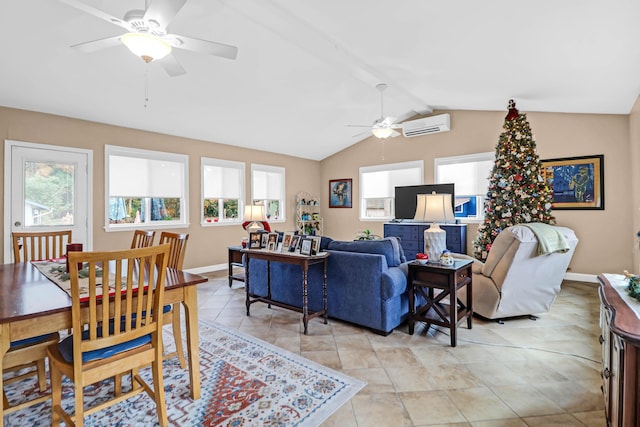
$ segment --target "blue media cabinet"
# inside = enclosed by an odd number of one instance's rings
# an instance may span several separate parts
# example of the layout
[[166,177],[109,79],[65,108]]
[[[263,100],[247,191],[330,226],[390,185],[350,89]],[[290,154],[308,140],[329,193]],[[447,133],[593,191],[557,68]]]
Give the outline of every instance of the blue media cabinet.
[[[384,224],[384,237],[396,236],[400,238],[400,243],[408,261],[415,259],[417,253],[423,252],[424,248],[424,230],[430,227],[431,223],[407,222],[405,223],[388,223]],[[446,241],[447,249],[455,253],[467,254],[467,239],[466,235],[467,229],[467,224],[439,224],[440,228],[446,231]]]

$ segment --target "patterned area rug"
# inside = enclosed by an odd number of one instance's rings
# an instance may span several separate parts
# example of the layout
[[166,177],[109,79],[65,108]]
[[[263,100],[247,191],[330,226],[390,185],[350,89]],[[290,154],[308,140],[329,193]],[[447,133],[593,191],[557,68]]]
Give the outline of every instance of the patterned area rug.
[[[364,387],[364,383],[250,336],[211,322],[200,321],[201,398],[194,402],[189,396],[189,371],[181,369],[176,358],[166,360],[163,366],[165,393],[169,423],[178,426],[317,426]],[[146,394],[142,394],[84,419],[86,426],[143,426],[158,425],[154,403]],[[50,426],[51,417],[50,401],[5,416],[5,426]],[[16,403],[39,393],[34,377],[4,386],[10,403]],[[85,402],[94,403],[105,400],[113,391],[113,382],[109,380],[85,389]],[[73,407],[73,391],[71,383],[65,379],[63,386],[63,405],[68,408]],[[166,343],[174,343],[169,329],[164,330]],[[149,368],[142,372],[143,377],[152,384]]]

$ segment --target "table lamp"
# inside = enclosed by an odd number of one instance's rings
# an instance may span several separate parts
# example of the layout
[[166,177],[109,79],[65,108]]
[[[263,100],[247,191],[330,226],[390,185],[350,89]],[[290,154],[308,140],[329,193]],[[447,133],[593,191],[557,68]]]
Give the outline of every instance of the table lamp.
[[261,222],[266,220],[264,206],[260,205],[249,205],[245,207],[244,216],[244,221],[252,222],[245,228],[249,233],[258,231],[264,228],[263,227]]
[[437,222],[443,222],[452,221],[454,218],[451,202],[451,194],[437,194],[434,192],[431,194],[418,194],[416,211],[414,219],[426,222],[432,222],[431,226],[424,231],[424,251],[428,256],[429,262],[438,262],[441,254],[446,249],[446,231],[440,228]]

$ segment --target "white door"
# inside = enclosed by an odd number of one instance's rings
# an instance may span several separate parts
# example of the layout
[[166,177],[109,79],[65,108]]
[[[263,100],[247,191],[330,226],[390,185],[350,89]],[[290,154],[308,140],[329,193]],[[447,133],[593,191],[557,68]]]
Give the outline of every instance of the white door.
[[[91,219],[92,206],[91,183],[92,151],[56,146],[10,141],[5,141],[5,230],[18,231],[46,231],[71,229],[74,243],[83,243],[85,250],[92,250]],[[11,233],[5,233],[4,252],[4,262],[14,262],[11,244]]]

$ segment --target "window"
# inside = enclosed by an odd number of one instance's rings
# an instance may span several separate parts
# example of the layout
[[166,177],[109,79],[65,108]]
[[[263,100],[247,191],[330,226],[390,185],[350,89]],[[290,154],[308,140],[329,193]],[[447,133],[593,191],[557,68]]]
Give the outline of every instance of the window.
[[280,167],[252,164],[251,166],[252,204],[265,206],[265,213],[268,220],[282,222],[286,219],[285,214],[285,169]]
[[434,162],[435,168],[435,183],[455,183],[455,217],[471,220],[482,220],[484,216],[484,204],[488,188],[490,174],[494,164],[495,156],[493,152],[475,154],[442,158],[436,158]]
[[394,218],[394,206],[395,186],[418,185],[423,184],[423,161],[408,162],[367,167],[361,167],[359,172],[360,192],[360,220],[388,220]]
[[236,224],[242,222],[244,206],[245,184],[245,163],[206,158],[201,158],[202,192],[202,224]]
[[105,230],[121,229],[187,226],[188,213],[188,156],[179,154],[105,145],[105,169],[106,173],[105,186],[106,201]]

